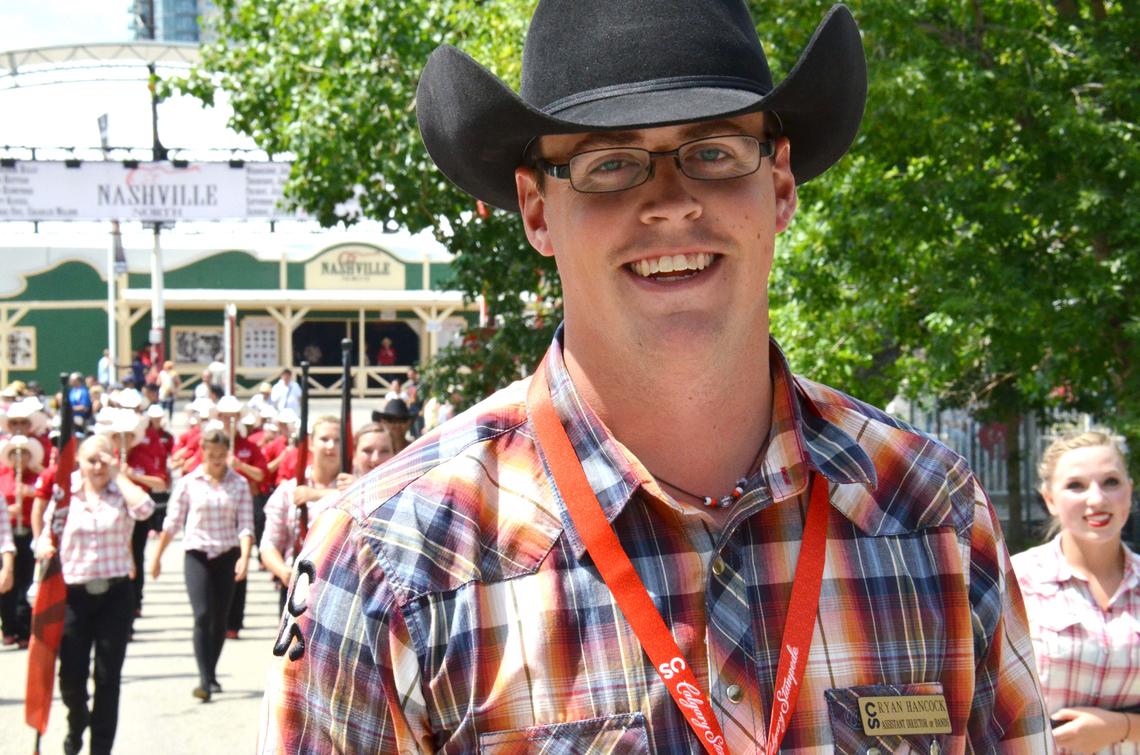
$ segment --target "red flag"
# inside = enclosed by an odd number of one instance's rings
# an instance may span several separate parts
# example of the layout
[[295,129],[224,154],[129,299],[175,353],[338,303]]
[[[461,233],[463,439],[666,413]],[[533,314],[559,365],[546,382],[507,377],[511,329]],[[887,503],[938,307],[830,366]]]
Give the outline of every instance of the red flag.
[[[53,526],[49,522],[48,533],[57,553],[45,563],[32,610],[32,632],[29,645],[25,703],[25,722],[42,736],[46,732],[54,689],[56,661],[64,627],[67,592],[58,551],[59,543]],[[61,415],[60,450],[55,477],[55,510],[57,515],[67,510],[70,502],[72,472],[75,466],[76,442],[73,434],[71,406],[67,399],[66,376],[61,376],[64,399]]]

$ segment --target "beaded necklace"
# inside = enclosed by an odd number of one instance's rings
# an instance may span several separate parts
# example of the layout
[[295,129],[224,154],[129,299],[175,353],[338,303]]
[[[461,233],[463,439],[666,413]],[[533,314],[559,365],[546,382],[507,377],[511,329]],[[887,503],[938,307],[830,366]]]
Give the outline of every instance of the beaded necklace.
[[654,475],[655,479],[660,483],[691,498],[698,500],[707,508],[725,508],[731,505],[742,496],[747,486],[750,476],[756,468],[758,463],[768,444],[764,443],[760,447],[749,468],[749,473],[738,479],[730,492],[724,495],[717,497],[696,494],[669,481],[658,475]]

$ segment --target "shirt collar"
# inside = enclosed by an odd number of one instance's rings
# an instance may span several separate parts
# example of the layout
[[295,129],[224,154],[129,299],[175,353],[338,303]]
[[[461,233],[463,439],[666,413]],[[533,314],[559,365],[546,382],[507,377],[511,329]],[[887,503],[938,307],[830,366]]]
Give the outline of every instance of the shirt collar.
[[[1087,580],[1084,576],[1077,573],[1070,565],[1064,555],[1061,543],[1061,534],[1057,534],[1047,545],[1052,557],[1037,564],[1035,575],[1042,582],[1063,583],[1074,579]],[[1133,588],[1140,580],[1140,557],[1129,548],[1123,541],[1121,545],[1124,551],[1124,572],[1122,582],[1118,591],[1122,592]]]
[[[769,338],[769,348],[773,390],[772,422],[766,451],[758,473],[749,480],[748,489],[767,484],[776,502],[798,495],[807,487],[811,472],[819,472],[832,484],[858,483],[871,489],[876,485],[875,468],[865,451],[844,431],[824,418],[810,397],[800,388],[775,340]],[[640,463],[610,432],[578,393],[571,379],[563,357],[563,328],[560,324],[545,358],[545,369],[553,405],[608,521],[613,522],[640,486],[658,497],[662,497],[656,481]],[[571,520],[564,503],[560,501],[560,517],[570,545],[580,559],[586,548]]]

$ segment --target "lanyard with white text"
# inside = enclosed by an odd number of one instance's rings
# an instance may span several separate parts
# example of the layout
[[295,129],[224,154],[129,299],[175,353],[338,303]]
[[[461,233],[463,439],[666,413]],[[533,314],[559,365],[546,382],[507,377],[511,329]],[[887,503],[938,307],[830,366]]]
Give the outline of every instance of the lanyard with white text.
[[[528,410],[559,492],[591,558],[669,692],[708,753],[727,754],[725,738],[694,673],[680,651],[603,512],[551,402],[544,362],[533,375],[528,397]],[[799,693],[815,623],[825,558],[828,499],[827,483],[818,475],[814,475],[810,502],[786,620],[765,753],[772,755],[778,752]]]

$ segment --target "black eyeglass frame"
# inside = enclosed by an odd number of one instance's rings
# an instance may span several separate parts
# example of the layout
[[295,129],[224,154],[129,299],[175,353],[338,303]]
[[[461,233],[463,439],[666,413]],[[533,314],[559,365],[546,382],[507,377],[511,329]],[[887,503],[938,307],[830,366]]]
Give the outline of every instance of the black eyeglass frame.
[[[657,152],[636,147],[616,146],[587,150],[571,155],[566,163],[556,164],[541,157],[535,158],[534,165],[546,175],[562,180],[569,180],[573,189],[581,193],[599,194],[625,191],[644,184],[654,175],[655,159],[672,156],[677,169],[685,176],[693,180],[706,181],[731,180],[753,174],[759,169],[762,159],[766,157],[771,158],[775,153],[776,138],[762,140],[749,134],[721,134],[694,139],[681,144],[673,150]],[[756,166],[747,172],[728,177],[705,178],[688,174],[679,158],[680,151],[694,144],[728,137],[749,139],[757,143],[759,156]],[[615,150],[625,150],[647,154],[649,158],[648,166],[643,177],[636,183],[618,189],[590,190],[583,190],[574,185],[569,164],[575,159],[583,155]]]

